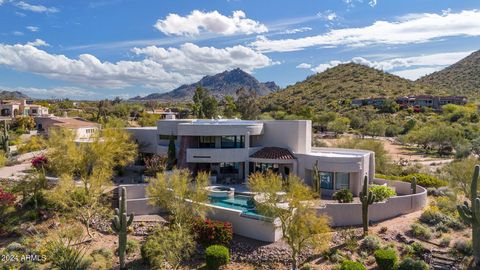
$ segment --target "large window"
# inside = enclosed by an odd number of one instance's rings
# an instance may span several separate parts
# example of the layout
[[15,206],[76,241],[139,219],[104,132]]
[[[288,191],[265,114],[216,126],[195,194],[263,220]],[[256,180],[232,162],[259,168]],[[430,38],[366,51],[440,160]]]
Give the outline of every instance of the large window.
[[223,174],[237,174],[239,173],[240,163],[236,162],[231,162],[233,163],[220,163],[220,173]]
[[222,136],[221,139],[221,148],[243,148],[245,147],[244,142],[244,137],[243,135],[241,136]]
[[349,173],[345,173],[337,172],[335,175],[335,189],[339,190],[340,189],[349,189]]
[[213,136],[201,136],[199,139],[199,148],[215,148],[215,137]]
[[320,172],[321,188],[324,189],[333,189],[334,175],[334,173],[332,172]]

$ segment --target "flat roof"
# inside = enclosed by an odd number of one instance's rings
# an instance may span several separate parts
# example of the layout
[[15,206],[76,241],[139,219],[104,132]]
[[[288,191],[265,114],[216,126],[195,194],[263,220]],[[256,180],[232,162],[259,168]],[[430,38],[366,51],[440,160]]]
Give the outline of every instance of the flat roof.
[[186,122],[178,124],[180,125],[261,125],[264,123],[260,122],[251,120],[229,119],[214,119],[210,120],[202,119],[201,120],[197,119],[190,122]]
[[129,130],[157,130],[157,126],[150,126],[146,127],[127,127],[124,129]]
[[317,156],[332,157],[362,157],[368,154],[372,153],[373,152],[368,150],[354,149],[334,148],[318,147],[320,148],[314,147],[312,147],[311,153],[307,153],[309,154]]

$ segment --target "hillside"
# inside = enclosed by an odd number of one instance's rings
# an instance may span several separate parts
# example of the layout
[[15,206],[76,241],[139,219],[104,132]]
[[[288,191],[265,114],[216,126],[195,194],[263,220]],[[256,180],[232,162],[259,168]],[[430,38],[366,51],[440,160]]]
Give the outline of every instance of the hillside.
[[235,96],[236,91],[241,88],[250,89],[254,90],[260,96],[266,95],[278,90],[280,88],[273,82],[260,83],[256,78],[240,69],[237,68],[230,71],[226,71],[212,76],[205,76],[198,82],[188,85],[183,85],[167,93],[154,93],[144,97],[136,97],[131,100],[150,100],[154,99],[167,100],[175,100],[179,101],[184,100],[190,100],[193,96],[195,90],[198,85],[209,90],[215,97],[220,98],[226,95],[230,95]]
[[431,84],[440,87],[448,88],[450,94],[455,95],[465,95],[471,98],[478,98],[478,94],[480,93],[480,50],[473,53],[454,64],[442,70],[433,73],[418,79],[418,82]]
[[0,99],[30,99],[30,97],[26,95],[21,92],[17,91],[12,91],[0,90]]
[[433,88],[430,86],[418,83],[362,65],[353,63],[342,64],[311,76],[304,80],[288,87],[283,90],[273,93],[263,98],[266,110],[273,110],[282,109],[290,111],[299,106],[310,106],[316,110],[323,110],[327,109],[327,104],[333,102],[337,103],[345,100],[357,98],[362,98],[374,96],[388,96],[392,97],[411,94],[444,94],[444,91]]

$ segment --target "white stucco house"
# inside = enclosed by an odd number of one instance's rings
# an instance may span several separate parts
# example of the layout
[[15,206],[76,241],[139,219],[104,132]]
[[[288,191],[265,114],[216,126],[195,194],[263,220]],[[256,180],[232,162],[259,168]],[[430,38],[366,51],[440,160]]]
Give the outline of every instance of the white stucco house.
[[36,127],[39,132],[45,132],[47,135],[52,128],[64,128],[69,129],[75,132],[77,142],[88,142],[95,133],[101,128],[100,124],[84,120],[80,118],[60,117],[36,117],[34,118],[36,125]]
[[361,190],[363,177],[367,175],[373,180],[375,170],[374,153],[370,151],[352,149],[320,148],[312,147],[312,128],[310,120],[271,120],[263,121],[229,120],[221,119],[215,120],[170,119],[157,121],[157,127],[135,128],[127,128],[139,144],[142,152],[162,155],[166,155],[170,137],[174,138],[177,154],[177,167],[182,168],[188,168],[195,173],[202,170],[209,171],[219,184],[240,184],[246,182],[250,173],[270,169],[283,175],[296,174],[310,184],[312,179],[312,172],[313,166],[318,160],[318,167],[321,172],[321,180],[322,194],[329,196],[338,189],[349,188],[356,197]]

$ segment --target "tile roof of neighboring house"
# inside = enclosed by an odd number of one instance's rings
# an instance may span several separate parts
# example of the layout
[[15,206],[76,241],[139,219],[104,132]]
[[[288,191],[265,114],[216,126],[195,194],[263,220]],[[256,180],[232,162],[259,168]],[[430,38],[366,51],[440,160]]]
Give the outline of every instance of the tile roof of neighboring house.
[[268,159],[277,159],[284,160],[295,159],[294,155],[287,149],[278,147],[264,147],[250,156],[251,158]]
[[100,124],[92,122],[77,118],[76,118],[75,118],[53,117],[55,118],[47,118],[48,120],[46,121],[51,121],[53,126],[56,126],[68,128],[80,128],[95,127],[99,128]]

